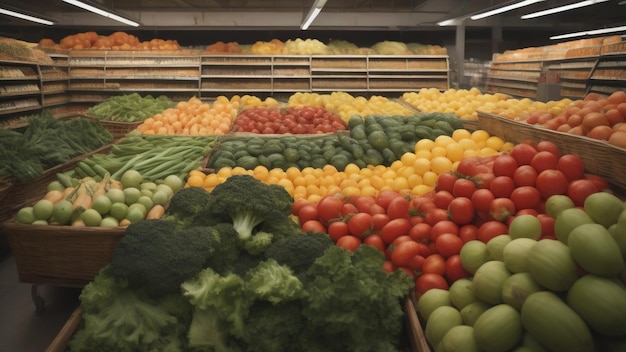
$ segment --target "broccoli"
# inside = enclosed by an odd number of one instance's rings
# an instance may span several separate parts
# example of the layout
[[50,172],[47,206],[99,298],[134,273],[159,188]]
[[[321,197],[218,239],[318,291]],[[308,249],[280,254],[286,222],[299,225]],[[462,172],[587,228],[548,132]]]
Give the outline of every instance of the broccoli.
[[125,235],[118,241],[111,260],[111,266],[115,276],[128,279],[130,285],[144,289],[150,294],[157,297],[170,293],[179,293],[181,283],[195,275],[207,266],[211,260],[215,261],[215,257],[221,257],[223,253],[228,253],[226,245],[222,245],[220,235],[216,229],[204,227],[193,227],[177,231],[176,225],[169,221],[158,219],[150,219],[131,224],[125,231]]
[[82,316],[84,323],[80,329],[72,336],[69,345],[72,351],[110,351],[132,352],[137,351],[181,351],[186,344],[186,335],[191,317],[191,305],[179,295],[169,295],[158,299],[154,299],[146,295],[144,291],[129,287],[126,280],[114,277],[110,265],[100,270],[95,279],[84,287],[79,298],[84,311]]
[[293,220],[291,216],[284,216],[281,214],[274,214],[269,217],[272,221],[265,221],[258,225],[257,228],[258,231],[270,233],[273,235],[273,242],[280,240],[282,238],[294,235],[301,233],[301,229],[299,224]]
[[299,275],[307,270],[314,262],[319,257],[321,257],[326,249],[334,245],[333,241],[327,234],[318,232],[306,232],[284,238],[271,244],[264,253],[264,257],[276,260],[280,264],[288,266],[297,275]]
[[275,304],[285,301],[292,300],[298,298],[302,292],[303,286],[299,279],[293,275],[292,270],[286,266],[280,265],[275,259],[267,259],[254,268],[248,271],[244,278],[246,282],[248,290],[250,290],[257,299],[267,300]]
[[307,349],[297,345],[299,336],[303,331],[305,324],[302,313],[302,305],[300,300],[291,300],[274,304],[267,301],[257,301],[251,306],[247,321],[246,328],[242,339],[246,344],[248,352],[265,352],[269,351],[276,352],[309,351]]
[[264,252],[266,248],[270,246],[273,238],[273,234],[261,231],[254,234],[249,240],[244,242],[244,248],[249,254],[254,255],[258,255]]
[[256,267],[260,263],[266,259],[263,255],[253,255],[243,250],[233,265],[230,271],[231,272],[240,276],[244,277],[248,271]]
[[220,239],[220,245],[217,252],[208,257],[208,261],[205,267],[211,268],[219,274],[224,275],[232,271],[233,267],[243,252],[244,254],[243,243],[239,238],[236,231],[231,223],[219,223],[210,227],[215,229],[219,235]]
[[187,187],[177,190],[170,199],[167,209],[162,219],[174,222],[180,227],[186,227],[192,222],[194,217],[202,211],[209,204],[210,198],[210,193],[203,188],[199,187]]
[[244,174],[230,176],[222,183],[216,186],[211,193],[210,211],[218,217],[229,216],[240,238],[244,241],[250,239],[256,226],[267,220],[272,220],[273,214],[282,214],[287,217],[290,213],[294,200],[282,186],[271,186],[263,183],[250,175]]

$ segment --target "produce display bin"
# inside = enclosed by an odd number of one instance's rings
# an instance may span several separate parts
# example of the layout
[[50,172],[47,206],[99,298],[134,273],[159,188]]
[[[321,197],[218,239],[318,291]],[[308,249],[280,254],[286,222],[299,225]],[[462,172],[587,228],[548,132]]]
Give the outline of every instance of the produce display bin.
[[[431,351],[425,339],[423,330],[418,319],[413,301],[408,296],[403,303],[405,312],[407,338],[410,344],[406,349],[398,352],[431,352]],[[57,335],[55,337],[46,350],[46,352],[66,352],[72,336],[82,324],[82,320],[83,308],[79,305],[72,313]]]
[[611,145],[606,142],[590,138],[552,130],[532,125],[525,122],[483,112],[478,112],[479,128],[486,131],[491,135],[499,136],[505,140],[516,144],[524,142],[536,143],[540,141],[551,141],[558,147],[562,154],[576,154],[582,159],[587,172],[604,177],[610,184],[621,190],[626,189],[626,180],[623,176],[626,172],[626,149],[621,148]]
[[109,131],[115,140],[122,139],[125,135],[134,130],[143,123],[143,121],[129,122],[114,121],[102,120],[86,114],[84,114],[83,117],[99,122],[105,129]]

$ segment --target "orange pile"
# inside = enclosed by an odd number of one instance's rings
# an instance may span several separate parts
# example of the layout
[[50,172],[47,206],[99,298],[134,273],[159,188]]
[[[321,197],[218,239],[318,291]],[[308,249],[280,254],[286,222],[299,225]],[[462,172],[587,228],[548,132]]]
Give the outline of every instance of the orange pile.
[[[115,32],[107,36],[101,35],[93,31],[89,31],[66,36],[60,41],[59,46],[63,49],[74,49],[72,50],[87,49],[118,50],[180,50],[181,48],[176,40],[166,40],[155,38],[149,41],[140,42],[136,36],[121,31]],[[48,38],[40,39],[39,45],[42,47],[54,47],[58,45],[52,40]]]

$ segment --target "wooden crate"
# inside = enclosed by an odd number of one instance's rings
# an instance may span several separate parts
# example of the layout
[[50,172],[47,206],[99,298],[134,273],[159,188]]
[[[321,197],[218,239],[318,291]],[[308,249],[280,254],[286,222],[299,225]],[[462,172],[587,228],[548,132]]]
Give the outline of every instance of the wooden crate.
[[486,131],[491,135],[499,136],[506,141],[518,144],[524,142],[536,143],[543,140],[552,142],[558,147],[562,154],[576,154],[582,159],[587,172],[604,177],[611,185],[626,190],[626,178],[622,175],[626,175],[626,149],[613,146],[604,141],[557,131],[532,125],[525,122],[483,112],[478,112],[479,128]]

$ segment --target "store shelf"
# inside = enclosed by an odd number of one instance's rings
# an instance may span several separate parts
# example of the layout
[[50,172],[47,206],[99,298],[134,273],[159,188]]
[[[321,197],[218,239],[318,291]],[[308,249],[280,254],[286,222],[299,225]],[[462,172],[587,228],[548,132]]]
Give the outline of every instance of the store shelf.
[[591,73],[589,81],[589,91],[604,94],[610,94],[618,90],[626,90],[626,52],[608,52],[600,55],[595,67]]

